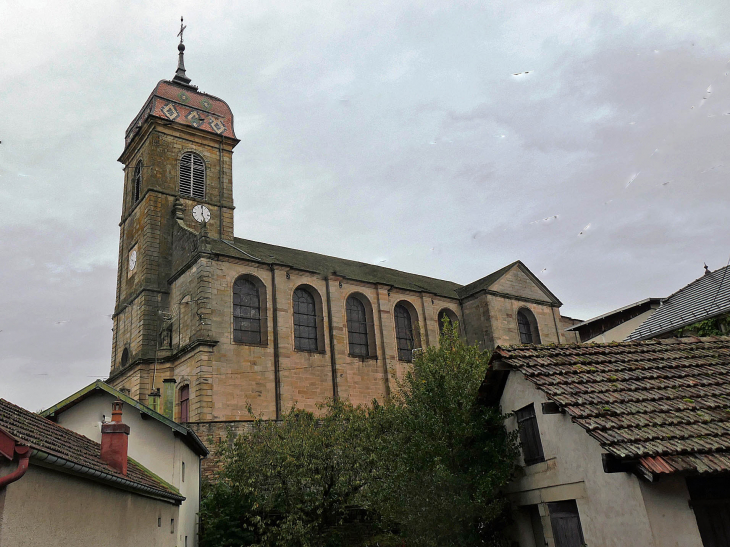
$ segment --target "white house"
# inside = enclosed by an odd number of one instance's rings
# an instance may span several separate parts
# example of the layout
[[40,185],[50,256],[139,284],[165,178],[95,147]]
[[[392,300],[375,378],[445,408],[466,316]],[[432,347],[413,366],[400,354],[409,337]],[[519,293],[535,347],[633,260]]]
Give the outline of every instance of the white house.
[[186,500],[176,489],[127,456],[127,445],[130,427],[122,421],[122,402],[109,403],[106,412],[114,418],[102,427],[101,444],[58,425],[34,413],[0,399],[0,547],[33,547],[41,545],[119,547],[136,547],[140,545],[153,545],[163,547],[178,547],[177,537],[181,504]]
[[514,509],[513,541],[520,546],[578,547],[582,545],[608,547],[729,547],[730,539],[730,337],[692,338],[606,344],[498,347],[493,354],[486,379],[479,390],[484,403],[499,406],[508,417],[506,424],[511,431],[519,428],[524,473],[505,489]]
[[179,523],[176,531],[179,547],[193,547],[197,545],[201,479],[201,462],[208,454],[207,448],[190,429],[169,419],[99,380],[98,380],[43,412],[42,415],[69,429],[100,443],[103,423],[109,421],[112,402],[118,399],[124,403],[125,423],[130,426],[128,455],[133,459],[175,487],[185,499],[180,508]]

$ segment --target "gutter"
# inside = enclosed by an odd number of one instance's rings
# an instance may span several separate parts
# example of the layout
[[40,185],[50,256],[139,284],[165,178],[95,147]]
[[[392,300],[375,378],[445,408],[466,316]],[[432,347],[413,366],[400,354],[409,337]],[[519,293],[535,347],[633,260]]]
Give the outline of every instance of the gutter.
[[14,452],[20,456],[18,466],[14,472],[0,478],[0,491],[8,485],[20,479],[25,474],[28,469],[30,456],[31,456],[30,448],[26,446],[15,446]]
[[81,475],[100,482],[110,483],[123,489],[130,490],[149,497],[180,505],[186,498],[178,494],[169,493],[162,490],[142,485],[136,482],[107,473],[92,469],[88,467],[45,452],[34,448],[30,454],[33,459],[44,465],[61,468],[64,472]]

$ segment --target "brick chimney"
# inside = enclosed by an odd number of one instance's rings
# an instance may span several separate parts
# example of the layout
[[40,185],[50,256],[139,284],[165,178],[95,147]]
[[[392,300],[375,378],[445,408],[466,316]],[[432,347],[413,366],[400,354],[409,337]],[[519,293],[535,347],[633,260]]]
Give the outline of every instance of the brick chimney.
[[101,458],[114,469],[124,475],[127,474],[128,437],[130,430],[129,426],[122,422],[122,401],[116,400],[112,405],[112,422],[102,424]]

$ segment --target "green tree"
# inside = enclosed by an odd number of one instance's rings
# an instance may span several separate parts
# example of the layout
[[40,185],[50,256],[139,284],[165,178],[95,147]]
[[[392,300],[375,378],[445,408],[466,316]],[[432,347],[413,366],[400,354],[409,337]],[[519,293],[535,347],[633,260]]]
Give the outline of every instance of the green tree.
[[217,482],[208,488],[201,512],[203,547],[241,545],[302,547],[371,546],[501,546],[506,504],[499,490],[513,475],[517,455],[515,435],[506,433],[499,410],[477,404],[477,392],[486,372],[489,354],[464,343],[458,335],[458,326],[446,324],[438,347],[428,348],[417,357],[388,402],[357,407],[343,401],[328,401],[317,415],[295,408],[285,414],[280,422],[256,420],[250,432],[222,443],[217,452],[224,464]]
[[380,422],[377,444],[379,480],[369,490],[369,503],[385,518],[395,524],[409,546],[456,546],[501,545],[507,505],[499,491],[516,471],[517,444],[515,435],[506,433],[503,415],[496,409],[477,404],[477,393],[487,369],[489,354],[464,343],[458,333],[458,326],[446,323],[438,347],[429,347],[416,358],[410,371],[405,374],[390,402],[373,414]]

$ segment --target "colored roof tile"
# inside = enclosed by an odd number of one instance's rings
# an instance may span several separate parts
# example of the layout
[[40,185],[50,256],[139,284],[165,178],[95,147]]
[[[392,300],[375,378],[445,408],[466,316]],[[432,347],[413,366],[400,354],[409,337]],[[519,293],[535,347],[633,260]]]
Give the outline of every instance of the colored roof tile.
[[[649,473],[660,474],[683,472],[708,473],[730,471],[730,337],[692,337],[605,344],[546,346],[510,346],[496,348],[490,361],[519,371],[551,400],[557,403],[608,452],[621,459],[633,461]],[[499,372],[492,365],[483,385],[482,393],[490,393],[492,403],[497,395],[492,385],[499,380]]]
[[77,433],[67,429],[39,415],[26,410],[3,399],[0,399],[0,427],[22,444],[106,475],[134,483],[146,491],[152,490],[157,495],[173,501],[181,501],[185,498],[145,468],[130,458],[126,476],[121,474],[101,459],[101,445]]

